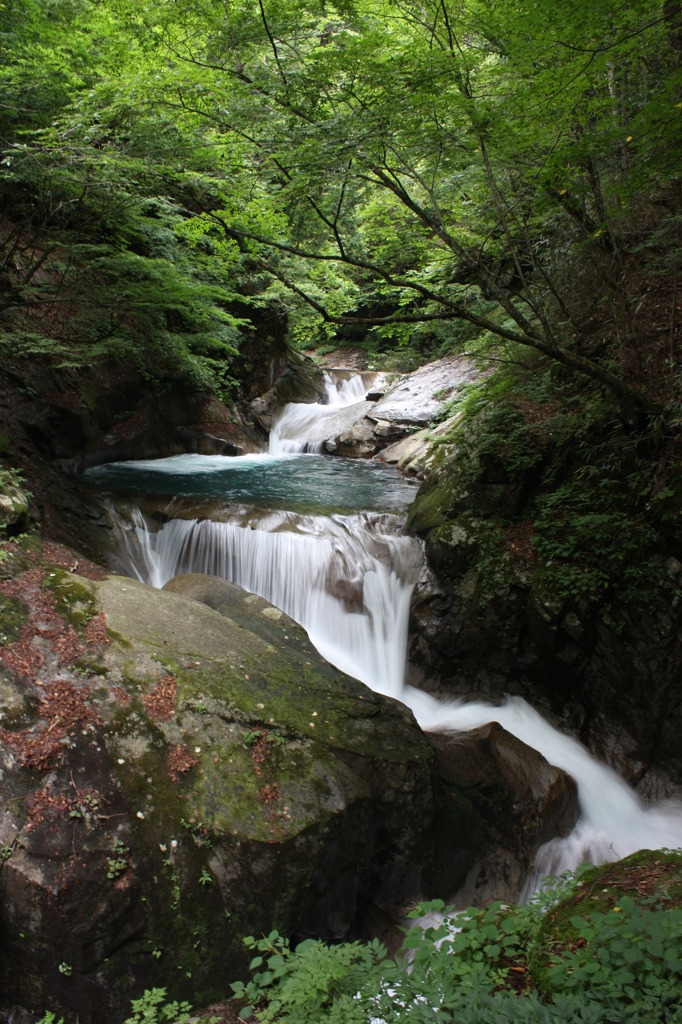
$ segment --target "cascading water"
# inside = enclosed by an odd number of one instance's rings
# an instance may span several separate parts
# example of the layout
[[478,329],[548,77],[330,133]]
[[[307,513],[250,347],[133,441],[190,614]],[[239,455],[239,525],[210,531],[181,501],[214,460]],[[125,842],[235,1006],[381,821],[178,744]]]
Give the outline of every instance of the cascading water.
[[[342,407],[364,401],[365,387],[360,377],[328,377],[326,405],[288,405],[272,431],[270,456],[225,460],[188,456],[138,466],[149,472],[150,465],[171,484],[156,489],[177,494],[184,471],[194,474],[191,494],[229,493],[243,502],[251,484],[210,486],[228,464],[232,477],[256,464],[261,508],[283,498],[275,480],[262,489],[269,472],[287,475],[287,488],[306,492],[294,511],[264,513],[229,509],[229,520],[175,518],[159,524],[135,510],[127,516],[114,515],[132,574],[158,587],[178,573],[201,572],[222,576],[267,599],[305,626],[315,646],[328,660],[376,690],[395,697],[411,707],[420,726],[428,731],[467,731],[494,720],[577,780],[581,818],[568,838],[552,840],[540,850],[527,889],[531,891],[543,875],[560,872],[585,860],[600,861],[618,858],[643,847],[682,847],[682,805],[670,802],[648,809],[612,770],[595,760],[580,743],[557,732],[523,700],[514,697],[498,708],[484,703],[443,702],[403,684],[410,598],[424,558],[418,541],[400,534],[403,519],[394,512],[408,500],[392,478],[382,476],[380,486],[384,505],[374,504],[375,512],[322,515],[301,512],[300,506],[321,501],[304,490],[317,472],[342,472],[344,460],[286,453],[312,451],[327,431],[319,422]],[[324,501],[350,503],[351,479],[331,476]],[[120,470],[129,482],[136,465],[103,468],[101,482],[110,484]],[[353,472],[378,473],[378,467],[356,462]],[[356,494],[353,500],[367,507],[373,499]],[[197,492],[196,477],[203,475],[209,483]]]
[[141,580],[159,588],[178,574],[196,572],[219,576],[267,599],[304,626],[317,649],[326,659],[381,693],[394,693],[400,689],[404,670],[410,598],[423,561],[419,543],[396,532],[401,522],[394,516],[370,514],[324,517],[279,512],[262,517],[241,516],[239,521],[171,519],[159,526],[146,519],[138,509],[132,509],[129,520],[113,517],[126,552],[129,572]]
[[411,687],[404,687],[403,699],[412,709],[421,727],[427,731],[452,732],[468,731],[493,721],[542,754],[548,762],[562,769],[574,778],[577,785],[581,814],[576,826],[566,838],[549,840],[538,852],[532,873],[526,883],[525,896],[533,892],[542,876],[561,873],[586,861],[596,863],[618,859],[643,848],[682,847],[682,803],[669,801],[656,807],[645,807],[637,796],[613,770],[593,757],[579,742],[558,732],[521,698],[511,698],[498,708],[485,703],[441,702]]
[[368,387],[376,380],[377,374],[351,374],[325,373],[324,380],[326,391],[326,400],[324,404],[289,403],[273,424],[270,436],[269,449],[271,455],[306,452],[316,453],[321,451],[327,433],[326,425],[336,414],[338,410],[364,402]]

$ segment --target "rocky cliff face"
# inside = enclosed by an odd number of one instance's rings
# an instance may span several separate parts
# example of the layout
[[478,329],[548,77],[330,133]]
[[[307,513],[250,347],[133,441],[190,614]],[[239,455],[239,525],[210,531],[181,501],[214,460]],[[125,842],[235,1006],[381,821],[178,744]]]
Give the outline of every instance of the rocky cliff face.
[[[500,434],[496,451],[476,442],[476,426],[457,411],[436,430],[396,447],[401,464],[426,478],[410,511],[408,528],[424,538],[428,565],[414,597],[410,655],[415,681],[425,687],[498,699],[504,692],[519,693],[554,716],[650,797],[678,793],[682,778],[679,738],[682,717],[682,563],[665,532],[644,534],[636,507],[603,512],[597,500],[583,497],[577,513],[569,505],[580,484],[571,477],[571,455],[561,451],[551,436],[544,437],[536,452],[513,450],[515,472],[511,472],[508,440]],[[546,484],[548,471],[560,477],[567,504],[565,508]]]

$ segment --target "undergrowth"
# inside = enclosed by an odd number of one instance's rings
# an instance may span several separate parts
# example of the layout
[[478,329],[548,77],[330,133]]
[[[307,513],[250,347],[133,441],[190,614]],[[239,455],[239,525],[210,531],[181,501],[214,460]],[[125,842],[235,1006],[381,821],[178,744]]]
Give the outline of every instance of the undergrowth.
[[307,940],[294,947],[275,931],[263,938],[248,937],[244,942],[255,954],[251,962],[252,980],[233,984],[235,997],[246,1002],[240,1017],[268,1024],[452,1024],[486,1024],[494,1022],[545,1024],[655,1021],[672,1024],[682,1021],[682,909],[663,904],[657,895],[636,903],[628,894],[616,902],[603,896],[603,908],[572,912],[568,932],[560,942],[546,927],[558,905],[574,898],[589,876],[586,866],[575,874],[544,881],[548,887],[528,904],[509,908],[497,902],[485,909],[471,908],[459,914],[437,901],[421,905],[412,915],[418,921],[407,931],[399,954],[391,958],[378,940],[329,946],[317,940]]
[[[188,1002],[168,1001],[166,997],[166,990],[162,988],[147,989],[141,998],[131,1000],[131,1014],[125,1019],[124,1024],[189,1024],[197,1019],[192,1013],[192,1008]],[[37,1024],[64,1024],[64,1018],[57,1018],[56,1014],[49,1011],[40,1019]],[[208,1018],[202,1017],[202,1024],[217,1024],[218,1019],[213,1016]]]

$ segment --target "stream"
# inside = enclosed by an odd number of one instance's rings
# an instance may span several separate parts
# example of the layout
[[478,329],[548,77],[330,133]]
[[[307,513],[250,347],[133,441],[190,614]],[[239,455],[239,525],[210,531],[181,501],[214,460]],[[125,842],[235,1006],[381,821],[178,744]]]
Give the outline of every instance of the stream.
[[[272,428],[269,455],[232,457],[185,455],[165,459],[108,464],[87,471],[88,482],[107,494],[122,561],[130,575],[159,588],[177,574],[195,572],[221,576],[270,601],[302,625],[321,654],[346,673],[409,706],[424,731],[461,732],[495,721],[576,779],[581,815],[569,837],[552,840],[540,849],[525,894],[532,892],[543,875],[558,874],[587,860],[597,863],[618,859],[641,848],[682,847],[682,803],[670,801],[648,808],[609,766],[599,762],[579,742],[558,732],[521,698],[510,698],[499,707],[480,702],[441,700],[404,684],[410,601],[424,558],[421,542],[404,534],[406,512],[418,485],[384,464],[319,455],[326,432],[324,421],[340,409],[363,401],[370,382],[359,375],[336,375],[327,375],[327,401],[322,405],[288,405]],[[134,500],[134,495],[162,497],[165,501],[150,512],[146,499]]]

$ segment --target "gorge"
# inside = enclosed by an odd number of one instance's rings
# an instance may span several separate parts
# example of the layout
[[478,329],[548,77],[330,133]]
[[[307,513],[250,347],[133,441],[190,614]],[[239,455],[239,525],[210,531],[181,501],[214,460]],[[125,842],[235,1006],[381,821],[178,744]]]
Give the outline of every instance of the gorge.
[[[589,858],[612,860],[642,846],[679,846],[680,804],[659,799],[647,807],[608,766],[598,763],[575,738],[560,735],[518,695],[501,702],[418,688],[404,678],[412,593],[428,576],[423,541],[405,531],[406,520],[428,489],[384,462],[289,450],[273,454],[185,455],[117,463],[93,457],[91,468],[59,483],[50,503],[67,511],[77,546],[124,575],[91,582],[80,575],[90,563],[44,546],[42,583],[30,548],[13,547],[2,599],[21,602],[29,621],[6,641],[6,658],[26,659],[29,651],[42,651],[36,672],[3,689],[4,850],[2,911],[10,942],[1,970],[4,989],[28,1006],[52,1003],[89,1021],[105,1011],[120,1020],[130,988],[161,983],[203,1002],[224,994],[225,963],[236,974],[245,968],[239,945],[245,931],[277,925],[293,936],[391,934],[407,900],[422,896],[459,897],[466,903],[526,897],[542,877]],[[296,404],[274,421],[290,446],[307,447],[312,423],[347,412],[360,396],[349,391],[347,404]],[[63,960],[55,963],[53,937],[69,912],[87,917],[62,945]],[[418,466],[416,447],[428,433],[405,426],[396,447]],[[337,429],[350,434],[346,420],[320,429],[314,446],[334,450]],[[31,935],[35,974],[17,973],[24,960],[24,936]],[[325,667],[294,620],[301,621],[321,653],[348,675]],[[434,368],[456,382],[459,363],[447,360]],[[49,648],[65,625],[70,646]],[[55,886],[64,886],[69,898],[53,905]],[[381,450],[382,459],[396,461],[392,446]],[[108,636],[89,631],[105,620]],[[398,378],[395,386],[402,394],[410,378]],[[360,415],[377,405],[359,400]],[[376,695],[348,677],[365,680]]]
[[[672,800],[647,808],[612,769],[600,763],[574,739],[562,736],[521,698],[508,698],[499,706],[481,702],[439,699],[404,683],[411,594],[424,563],[420,542],[404,533],[405,509],[414,496],[414,487],[388,467],[316,454],[329,434],[328,422],[341,407],[350,407],[356,419],[363,417],[366,388],[360,374],[325,374],[326,403],[292,403],[284,407],[272,428],[269,455],[236,458],[180,456],[165,460],[104,465],[85,474],[91,483],[110,491],[170,493],[186,502],[212,494],[213,506],[202,510],[200,518],[185,519],[167,504],[161,517],[145,517],[137,507],[110,508],[127,574],[160,588],[182,572],[216,575],[265,598],[302,625],[323,657],[373,689],[407,704],[424,730],[439,733],[468,731],[495,721],[572,777],[578,785],[580,818],[568,836],[551,840],[540,849],[523,891],[527,897],[540,878],[578,867],[582,863],[620,859],[644,847],[682,847],[682,800]],[[324,517],[291,512],[291,508],[326,505]],[[353,514],[336,509],[338,500],[359,505]],[[284,508],[265,512],[278,500]],[[361,503],[375,511],[359,511]]]
[[[437,1017],[447,1024],[682,1023],[682,257],[682,0],[390,0],[153,0],[1,0],[0,22],[0,1024],[186,1024],[178,999],[232,1024],[245,1000],[264,1024],[399,1024]],[[406,914],[423,909],[439,923],[400,944]],[[587,857],[605,863],[565,882],[539,884]],[[445,901],[467,909],[460,934],[439,918]]]

